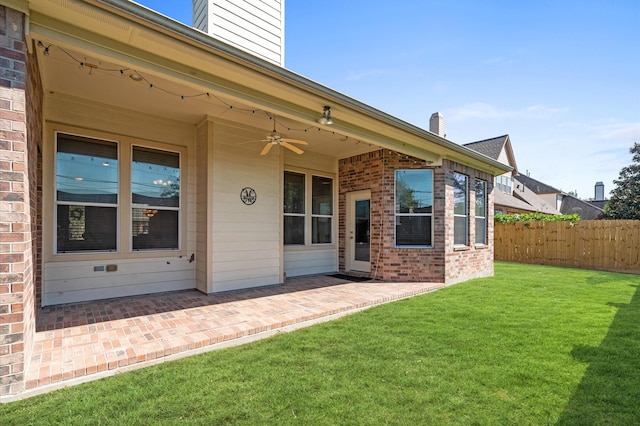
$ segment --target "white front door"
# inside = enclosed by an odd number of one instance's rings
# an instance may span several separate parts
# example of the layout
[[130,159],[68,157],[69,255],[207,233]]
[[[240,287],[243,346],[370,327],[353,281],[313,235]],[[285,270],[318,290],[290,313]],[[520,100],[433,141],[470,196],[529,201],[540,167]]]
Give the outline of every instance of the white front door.
[[371,257],[370,244],[370,190],[347,193],[347,250],[345,266],[347,271],[370,272],[371,268],[370,255]]

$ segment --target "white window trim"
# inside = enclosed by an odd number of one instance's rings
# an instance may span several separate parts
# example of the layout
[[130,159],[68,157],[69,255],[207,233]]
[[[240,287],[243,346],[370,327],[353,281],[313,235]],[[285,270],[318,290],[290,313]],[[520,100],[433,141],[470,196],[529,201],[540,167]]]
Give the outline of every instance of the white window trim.
[[[336,178],[333,174],[296,168],[285,168],[283,172],[283,182],[284,180],[284,173],[294,173],[304,175],[305,200],[304,201],[305,213],[283,213],[283,217],[288,216],[304,217],[304,244],[284,244],[284,228],[283,231],[283,238],[282,243],[285,249],[325,247],[331,247],[336,245],[336,215],[337,201],[336,197],[337,185]],[[332,179],[332,215],[313,214],[313,197],[312,193],[313,187],[313,176]],[[323,218],[331,218],[331,237],[332,241],[329,243],[312,243],[313,236],[312,233],[312,223],[314,217]]]
[[[176,149],[159,148],[155,145],[151,144],[144,144],[137,142],[129,143],[129,161],[127,165],[127,170],[129,177],[128,185],[129,213],[129,233],[128,244],[130,253],[178,252],[182,251],[183,245],[183,237],[184,227],[182,218],[183,214],[184,191],[183,180],[186,173],[184,167],[184,153]],[[132,179],[131,174],[133,159],[133,153],[134,147],[148,148],[161,151],[178,154],[179,158],[180,185],[179,200],[178,207],[155,206],[139,204],[133,202]],[[133,249],[133,208],[148,208],[169,211],[178,211],[178,248],[172,248]]]
[[[476,179],[476,186],[478,183],[482,183],[484,188],[483,195],[484,193],[484,208],[485,216],[474,216],[475,242],[476,245],[487,245],[488,237],[488,223],[487,219],[488,209],[488,197],[487,190],[488,186],[487,181],[480,179]],[[477,219],[483,219],[484,227],[484,239],[481,243],[477,241]],[[475,194],[477,198],[477,191],[476,189]],[[475,214],[475,208],[474,211]]]
[[[50,247],[43,251],[43,261],[48,262],[60,262],[90,260],[112,260],[121,259],[125,256],[129,259],[166,257],[168,253],[179,256],[186,256],[187,214],[186,193],[181,189],[179,222],[178,249],[132,250],[132,228],[131,177],[132,145],[180,153],[181,188],[188,189],[188,176],[186,168],[188,153],[187,146],[176,145],[121,135],[69,125],[49,123],[47,133],[50,143],[44,145],[42,162],[44,176],[49,176],[51,181],[43,186],[43,223],[49,224],[43,231],[43,247]],[[104,141],[118,143],[118,158],[119,168],[118,172],[117,251],[97,251],[58,253],[57,250],[56,173],[57,138],[59,133]],[[129,222],[129,226],[123,226],[124,222]]]
[[[457,172],[454,172],[454,180],[456,179],[456,175],[464,176],[465,180],[465,187],[464,191],[465,197],[465,215],[455,213],[455,195],[454,198],[454,246],[459,247],[464,247],[469,246],[469,219],[470,215],[469,208],[469,176],[465,174]],[[465,238],[465,243],[456,243],[455,222],[456,217],[461,218],[459,217],[465,218],[465,230],[464,234]],[[455,185],[454,187],[454,195],[455,193]]]
[[[434,176],[434,169],[396,169],[394,172],[394,186],[393,190],[394,198],[394,220],[393,224],[394,234],[394,248],[402,249],[421,248],[434,248],[434,238],[435,234],[434,225],[434,212],[435,199]],[[402,213],[396,212],[396,207],[398,206],[396,198],[397,195],[396,190],[397,175],[395,174],[399,171],[429,171],[431,174],[431,183],[432,191],[434,196],[432,202],[432,213]],[[431,232],[430,238],[431,244],[429,245],[397,245],[396,222],[397,217],[409,217],[413,216],[429,216],[431,224],[430,228]]]
[[[118,254],[121,250],[121,212],[122,198],[121,200],[122,187],[121,146],[120,141],[106,137],[101,137],[93,135],[89,136],[85,134],[67,131],[54,131],[53,156],[53,174],[52,181],[53,191],[52,228],[53,232],[52,245],[52,252],[54,256],[69,257],[77,255],[82,256],[112,254]],[[86,202],[82,203],[69,201],[58,201],[57,196],[57,184],[58,162],[57,160],[59,135],[68,135],[95,140],[98,142],[111,142],[116,144],[117,148],[118,173],[117,196],[118,203],[96,203]],[[64,252],[58,252],[57,240],[58,232],[57,228],[58,220],[57,205],[77,205],[95,207],[105,207],[116,208],[116,246],[115,250],[95,250]]]

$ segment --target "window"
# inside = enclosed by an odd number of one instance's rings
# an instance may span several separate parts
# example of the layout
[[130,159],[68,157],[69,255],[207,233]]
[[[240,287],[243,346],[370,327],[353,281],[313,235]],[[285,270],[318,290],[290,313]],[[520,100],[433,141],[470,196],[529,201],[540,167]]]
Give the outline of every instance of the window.
[[432,245],[433,197],[433,170],[396,170],[395,175],[395,238],[396,246],[406,246],[423,247]]
[[[125,140],[115,142],[58,133],[56,137],[56,220],[56,253],[116,252],[123,249],[128,250],[178,250],[180,234],[180,153],[133,145]],[[130,181],[121,182],[118,176],[131,176]],[[127,158],[126,164],[121,162],[120,158]],[[121,223],[130,224],[122,228]],[[131,241],[124,240],[131,235]]]
[[180,158],[178,153],[134,146],[132,156],[131,174],[132,230],[132,249],[137,250],[179,249],[180,183]]
[[[307,180],[307,174],[287,171],[284,176],[284,245],[303,245],[307,244],[309,233],[311,244],[331,244],[333,233],[333,179],[321,176],[313,176]],[[306,193],[312,194],[309,201],[311,205],[307,206]]]
[[312,244],[328,244],[332,242],[332,223],[333,181],[331,178],[316,176],[312,176]]
[[487,182],[480,180],[476,180],[475,187],[475,244],[486,244],[487,228],[487,193],[486,195]]
[[56,165],[56,252],[67,253],[91,251],[117,251],[118,207],[118,147],[117,143],[63,134],[59,134],[57,140]]
[[468,245],[468,240],[468,176],[458,173],[454,173],[454,245]]
[[305,245],[304,233],[305,225],[305,175],[299,173],[285,172],[284,181],[284,245]]
[[495,181],[495,182],[497,189],[504,193],[512,195],[512,178],[506,175],[499,175],[501,176],[496,176]]

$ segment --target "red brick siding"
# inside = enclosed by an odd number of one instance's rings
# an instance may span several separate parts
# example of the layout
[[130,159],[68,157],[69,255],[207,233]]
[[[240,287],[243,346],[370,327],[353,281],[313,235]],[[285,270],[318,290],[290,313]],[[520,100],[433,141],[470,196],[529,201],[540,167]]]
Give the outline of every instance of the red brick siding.
[[[489,276],[493,275],[493,207],[487,207],[487,245],[474,245],[475,237],[475,183],[476,179],[484,180],[487,184],[488,206],[493,206],[493,176],[469,167],[445,160],[442,167],[446,170],[445,176],[446,184],[446,197],[447,211],[451,213],[446,217],[445,229],[446,251],[447,263],[445,277],[445,282],[449,284],[466,280],[473,278]],[[468,225],[469,233],[468,237],[469,245],[464,247],[455,247],[453,243],[454,239],[453,196],[453,175],[456,172],[468,175],[469,194],[468,199],[469,224]]]
[[[471,244],[463,250],[453,245],[453,172],[457,171],[468,175],[470,188],[469,201],[470,212],[469,241],[474,241],[475,209],[470,208],[475,205],[474,183],[476,178],[486,180],[488,193],[492,187],[492,175],[445,160],[442,166],[433,167],[424,161],[387,150],[382,150],[339,160],[339,210],[340,214],[339,231],[339,265],[341,272],[345,269],[346,221],[346,194],[354,191],[371,190],[371,276],[380,279],[394,281],[422,281],[452,283],[471,278],[491,275],[493,271],[493,244],[478,246]],[[394,201],[395,172],[399,169],[432,169],[434,174],[433,248],[395,248],[395,232]],[[488,242],[492,241],[493,235],[492,218],[488,218]]]
[[16,394],[24,389],[24,373],[28,365],[35,332],[34,279],[37,251],[34,247],[38,226],[37,179],[37,146],[41,138],[42,108],[42,90],[34,58],[27,56],[23,37],[24,17],[22,13],[0,5],[0,213],[2,217],[0,224],[0,367],[0,395]]

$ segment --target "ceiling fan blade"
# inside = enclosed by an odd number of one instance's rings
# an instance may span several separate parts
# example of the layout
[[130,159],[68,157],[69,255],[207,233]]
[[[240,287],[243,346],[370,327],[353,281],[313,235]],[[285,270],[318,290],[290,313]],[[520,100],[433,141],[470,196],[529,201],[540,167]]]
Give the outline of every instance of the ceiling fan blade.
[[292,151],[297,154],[303,154],[304,151],[295,146],[288,143],[288,142],[283,141],[279,143],[281,144],[280,145]]
[[281,141],[284,142],[299,144],[304,145],[308,145],[308,142],[307,142],[303,140],[294,139],[286,138],[282,138]]
[[274,144],[273,144],[270,142],[268,142],[260,153],[261,157],[262,156],[266,155],[271,149]]

